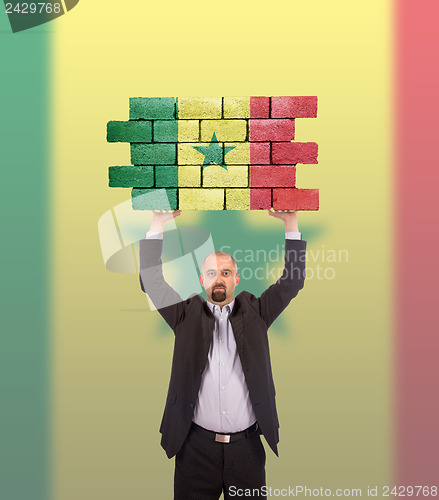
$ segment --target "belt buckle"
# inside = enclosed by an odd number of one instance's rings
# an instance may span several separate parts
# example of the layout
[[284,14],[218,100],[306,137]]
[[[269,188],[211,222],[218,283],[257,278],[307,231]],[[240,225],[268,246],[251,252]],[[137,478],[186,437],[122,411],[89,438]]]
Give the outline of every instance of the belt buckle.
[[225,443],[229,443],[230,441],[230,435],[224,434],[215,434],[215,440],[216,442]]

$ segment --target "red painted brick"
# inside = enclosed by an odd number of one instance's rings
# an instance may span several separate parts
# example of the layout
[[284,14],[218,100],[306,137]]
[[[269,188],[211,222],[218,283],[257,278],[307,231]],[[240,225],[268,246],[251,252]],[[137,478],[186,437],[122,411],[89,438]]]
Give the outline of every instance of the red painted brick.
[[[259,143],[250,143],[250,160],[252,165],[267,165],[271,163],[270,158],[270,142],[261,142]],[[286,161],[282,163],[287,163]]]
[[250,189],[250,210],[256,210],[271,209],[272,205],[271,189],[263,188],[259,188],[255,189]]
[[281,97],[271,97],[271,118],[312,118],[317,116],[317,96],[283,96]]
[[319,189],[303,189],[293,188],[289,189],[275,188],[273,191],[273,208],[276,210],[319,210]]
[[295,129],[295,121],[291,119],[252,119],[250,122],[250,141],[290,141],[294,139]]
[[270,118],[269,110],[270,102],[270,97],[250,97],[250,118]]
[[318,148],[317,143],[311,142],[301,143],[297,142],[293,143],[285,142],[272,142],[272,162],[275,164],[295,164],[299,163],[306,164],[317,164]]
[[295,187],[295,178],[296,168],[292,165],[252,165],[250,168],[250,187]]

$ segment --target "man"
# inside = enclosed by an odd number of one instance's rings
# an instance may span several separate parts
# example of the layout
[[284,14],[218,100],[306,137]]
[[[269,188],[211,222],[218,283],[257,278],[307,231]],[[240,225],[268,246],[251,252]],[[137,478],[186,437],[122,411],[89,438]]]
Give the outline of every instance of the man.
[[200,281],[206,292],[207,302],[197,293],[184,300],[164,281],[161,264],[162,240],[165,223],[179,215],[180,211],[163,213],[154,212],[150,230],[140,246],[140,275],[142,288],[149,296],[165,320],[175,333],[175,341],[170,383],[160,431],[162,435],[161,443],[169,458],[176,456],[174,484],[174,498],[178,500],[217,500],[223,491],[226,499],[236,496],[239,491],[246,491],[246,498],[265,498],[262,488],[265,484],[265,452],[260,439],[261,433],[277,455],[279,421],[277,416],[268,342],[267,329],[297,294],[304,284],[306,242],[301,240],[295,212],[268,212],[285,223],[285,265],[282,276],[258,298],[246,291],[233,295],[240,280],[235,260],[226,252],[216,252],[207,256],[202,266]]

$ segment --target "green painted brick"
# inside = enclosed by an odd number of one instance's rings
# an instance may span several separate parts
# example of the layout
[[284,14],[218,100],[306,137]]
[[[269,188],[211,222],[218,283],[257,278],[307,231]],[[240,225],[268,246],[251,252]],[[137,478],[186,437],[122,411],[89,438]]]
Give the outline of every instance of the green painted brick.
[[134,210],[176,210],[178,205],[177,198],[177,189],[149,189],[133,188],[132,193],[132,206]]
[[154,186],[154,170],[153,166],[111,166],[109,169],[109,187],[141,187],[145,188]]
[[131,163],[134,165],[175,165],[177,158],[177,144],[162,144],[158,143],[154,144],[143,144],[135,143],[131,145]]
[[158,142],[160,143],[164,142],[171,143],[178,143],[178,120],[157,120],[153,122],[153,136],[154,142]]
[[145,143],[152,142],[152,121],[111,121],[107,123],[107,142],[141,142]]
[[147,120],[152,119],[176,119],[176,110],[175,99],[172,97],[166,97],[144,98],[137,97],[133,98],[130,98],[130,120],[145,119]]
[[178,166],[155,166],[155,187],[178,187]]

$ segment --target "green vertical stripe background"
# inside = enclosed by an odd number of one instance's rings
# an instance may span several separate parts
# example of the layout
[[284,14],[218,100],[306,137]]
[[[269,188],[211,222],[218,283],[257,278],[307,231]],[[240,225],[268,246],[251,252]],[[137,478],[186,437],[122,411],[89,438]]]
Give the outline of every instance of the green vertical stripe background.
[[0,58],[1,64],[0,137],[1,179],[0,183],[1,251],[1,270],[0,423],[0,498],[7,500],[48,500],[50,496],[49,486],[50,436],[50,344],[49,301],[50,292],[49,203],[50,180],[49,149],[49,59],[50,27],[46,25],[13,35],[5,12],[0,15]]

